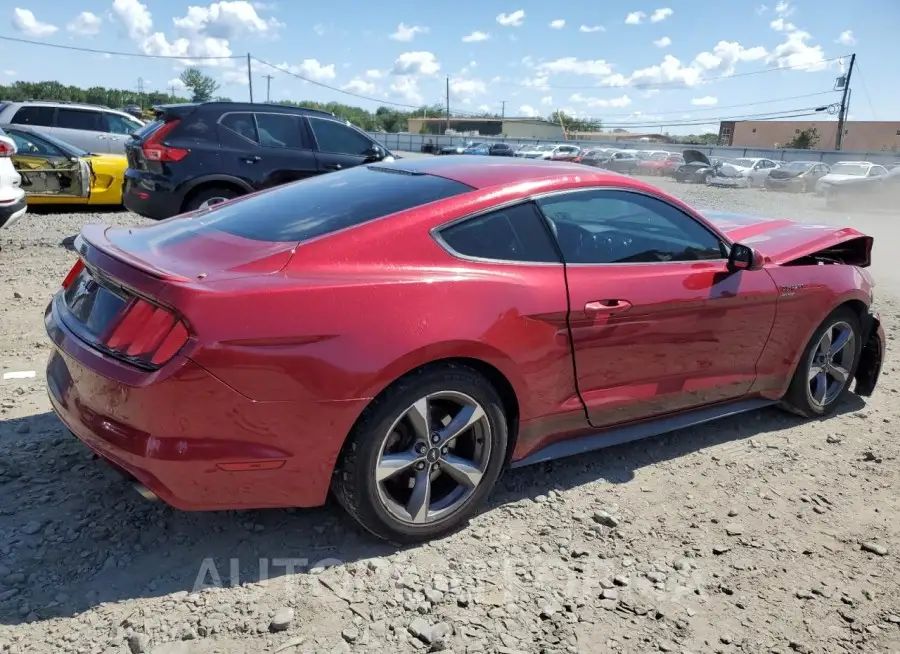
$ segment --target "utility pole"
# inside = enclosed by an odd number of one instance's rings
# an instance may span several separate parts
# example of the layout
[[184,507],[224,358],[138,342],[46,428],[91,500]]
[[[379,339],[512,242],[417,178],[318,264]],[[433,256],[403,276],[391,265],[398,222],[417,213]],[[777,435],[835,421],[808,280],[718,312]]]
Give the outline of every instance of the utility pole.
[[501,101],[501,120],[502,122],[505,118],[505,107],[506,101],[504,100],[505,101]]
[[274,77],[270,74],[269,74],[264,77],[267,81],[267,91],[266,102],[269,103],[270,101],[270,89],[271,81]]
[[175,101],[176,95],[176,86],[172,85],[168,87],[173,102]]
[[850,88],[850,83],[855,61],[856,53],[851,54],[849,67],[844,81],[842,98],[839,113],[837,131],[835,145],[835,150],[841,150],[844,132],[844,125],[846,120],[848,99]]
[[251,56],[249,52],[247,54],[247,73],[248,79],[249,93],[250,103],[253,103],[253,88],[252,79],[251,60]]
[[447,123],[445,133],[450,130],[450,117],[451,119],[450,110],[450,80],[448,75],[446,78],[446,107]]
[[144,91],[144,85],[143,78],[139,77],[137,81],[138,103],[142,110],[144,105],[143,99]]

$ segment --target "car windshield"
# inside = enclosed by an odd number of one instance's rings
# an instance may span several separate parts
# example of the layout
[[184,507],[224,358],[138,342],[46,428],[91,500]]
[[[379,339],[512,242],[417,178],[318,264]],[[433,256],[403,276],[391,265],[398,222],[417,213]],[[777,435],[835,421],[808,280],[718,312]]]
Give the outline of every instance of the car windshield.
[[870,166],[865,164],[839,163],[832,166],[830,172],[833,174],[853,176],[864,176],[868,173]]
[[535,151],[541,151],[539,152],[549,151],[553,150],[556,146],[550,145],[542,145],[535,148]]
[[446,178],[431,175],[410,173],[378,164],[371,164],[314,177],[266,192],[223,204],[185,223],[185,230],[203,233],[214,230],[253,240],[272,242],[300,242],[359,225],[372,220],[472,191],[472,187]]
[[783,170],[794,172],[804,172],[809,170],[815,164],[810,162],[792,162],[782,166]]
[[655,153],[650,156],[650,160],[655,161],[666,161],[669,156],[668,154],[664,153]]
[[[7,131],[23,139],[33,141],[39,152],[45,149],[40,146],[41,140],[59,149],[76,157],[81,157],[88,156],[89,153],[67,142],[62,141],[44,133],[38,135],[34,135],[27,131],[23,130],[13,130],[9,127]],[[20,154],[27,154],[24,151]]]
[[752,168],[757,161],[753,159],[743,158],[733,159],[727,162],[736,166],[748,168]]

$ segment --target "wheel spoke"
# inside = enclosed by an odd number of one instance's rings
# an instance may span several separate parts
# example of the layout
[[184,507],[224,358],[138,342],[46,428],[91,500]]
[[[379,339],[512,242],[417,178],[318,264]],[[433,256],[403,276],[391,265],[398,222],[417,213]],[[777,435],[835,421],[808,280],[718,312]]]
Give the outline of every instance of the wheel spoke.
[[484,411],[479,405],[465,405],[450,422],[447,426],[440,430],[440,438],[439,445],[444,446],[485,417]]
[[846,383],[849,377],[849,371],[838,365],[832,363],[827,366],[826,371],[829,374],[836,380],[842,384],[842,385]]
[[812,382],[815,378],[815,377],[823,372],[823,367],[817,364],[815,364],[809,367],[808,381]]
[[425,469],[416,473],[415,479],[415,483],[406,506],[406,509],[414,523],[422,524],[426,523],[431,500],[431,490],[430,467],[426,467]]
[[830,344],[829,353],[832,357],[842,351],[852,339],[853,335],[852,329],[845,328],[840,330],[837,338]]
[[820,405],[824,405],[827,393],[828,383],[828,378],[824,371],[820,371],[815,377],[813,382],[814,386],[812,393],[812,397],[815,402]]
[[468,487],[474,487],[478,485],[483,477],[483,473],[473,462],[454,455],[446,455],[442,458],[441,467],[441,471],[447,474],[458,483]]
[[822,355],[826,354],[830,351],[832,343],[832,331],[833,327],[828,327],[830,328],[826,329],[821,338],[818,346],[818,350]]
[[376,468],[376,482],[382,482],[405,470],[407,470],[417,462],[421,460],[421,456],[412,451],[405,452],[386,454],[381,457]]
[[428,398],[425,397],[420,399],[408,410],[406,415],[418,438],[427,442],[429,438],[431,429],[430,425],[429,412],[430,408]]

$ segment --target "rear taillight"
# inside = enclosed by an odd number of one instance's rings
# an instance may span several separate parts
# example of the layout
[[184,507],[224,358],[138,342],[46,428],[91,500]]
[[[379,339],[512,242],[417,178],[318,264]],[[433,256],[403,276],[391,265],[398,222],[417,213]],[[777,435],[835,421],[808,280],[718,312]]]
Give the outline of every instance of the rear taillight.
[[0,158],[10,157],[15,154],[16,154],[17,150],[15,143],[10,139],[4,137],[0,137]]
[[121,317],[101,343],[106,349],[127,359],[157,367],[163,365],[175,356],[188,340],[188,332],[184,324],[169,310],[155,305],[141,298],[135,298],[123,312]]
[[64,279],[62,283],[62,289],[68,289],[69,287],[84,267],[84,263],[82,259],[78,259],[77,261],[69,272]]
[[174,120],[164,125],[151,134],[141,146],[144,156],[148,161],[163,162],[176,162],[180,161],[189,154],[189,149],[169,147],[163,144],[163,140],[178,126],[181,120]]

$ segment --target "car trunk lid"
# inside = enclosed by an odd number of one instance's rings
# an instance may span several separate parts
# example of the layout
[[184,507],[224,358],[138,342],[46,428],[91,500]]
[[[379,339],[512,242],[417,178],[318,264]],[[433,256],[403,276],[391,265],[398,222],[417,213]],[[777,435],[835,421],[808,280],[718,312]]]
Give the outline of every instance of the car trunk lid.
[[81,237],[99,251],[155,278],[171,282],[192,282],[200,284],[246,277],[277,273],[288,263],[296,246],[294,242],[275,243],[249,239],[214,229],[203,229],[204,211],[144,226],[116,227],[89,225],[83,229]]
[[847,228],[796,222],[786,219],[775,219],[742,214],[712,211],[707,211],[702,214],[732,240],[756,248],[773,264],[784,265],[839,246],[845,253],[844,262],[863,267],[869,266],[871,262],[871,251],[874,239],[852,228]]

